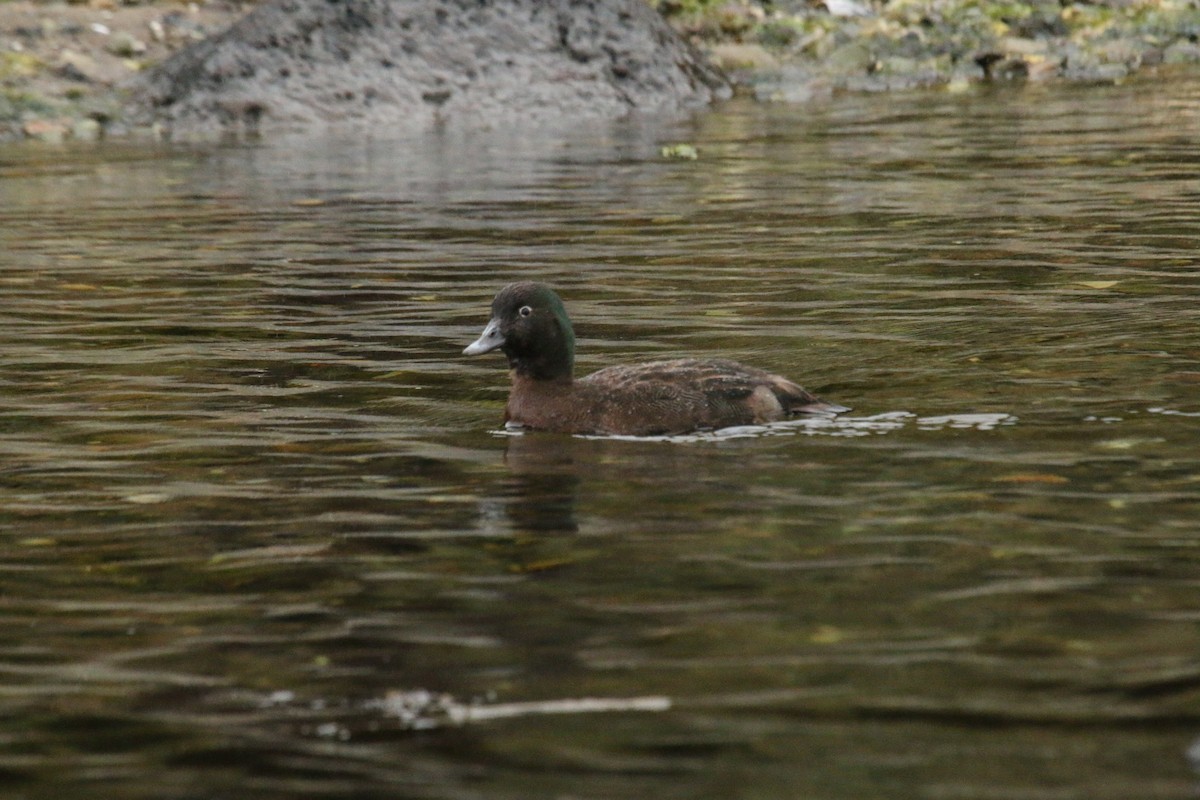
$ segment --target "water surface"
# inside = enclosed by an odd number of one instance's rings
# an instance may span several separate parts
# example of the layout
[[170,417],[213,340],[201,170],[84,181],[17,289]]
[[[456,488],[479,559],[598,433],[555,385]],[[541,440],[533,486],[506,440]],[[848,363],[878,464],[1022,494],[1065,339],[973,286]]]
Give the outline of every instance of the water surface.
[[[198,797],[1131,798],[1195,796],[1186,750],[1200,735],[1200,271],[1200,83],[1180,78],[1119,86],[847,98],[802,108],[735,103],[688,120],[627,123],[560,136],[505,135],[149,149],[114,144],[85,150],[8,146],[0,152],[0,582],[0,786],[10,796]],[[856,411],[842,419],[659,441],[506,435],[499,430],[507,381],[501,357],[461,358],[501,284],[526,277],[554,283],[576,320],[580,370],[670,354],[731,357],[773,369]],[[661,146],[694,143],[698,161],[663,160]]]

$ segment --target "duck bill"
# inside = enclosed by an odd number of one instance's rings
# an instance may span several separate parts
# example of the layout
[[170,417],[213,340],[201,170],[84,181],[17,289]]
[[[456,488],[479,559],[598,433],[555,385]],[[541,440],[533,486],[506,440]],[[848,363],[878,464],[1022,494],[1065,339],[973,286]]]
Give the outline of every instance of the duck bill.
[[483,330],[478,339],[463,350],[463,354],[471,356],[485,354],[500,348],[505,344],[505,340],[500,330],[500,320],[492,319]]

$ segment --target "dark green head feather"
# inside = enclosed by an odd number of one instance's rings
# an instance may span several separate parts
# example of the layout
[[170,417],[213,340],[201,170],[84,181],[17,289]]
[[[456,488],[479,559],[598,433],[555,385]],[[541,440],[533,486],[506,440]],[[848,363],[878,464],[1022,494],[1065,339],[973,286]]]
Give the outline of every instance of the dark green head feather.
[[518,374],[541,380],[569,380],[573,371],[575,339],[571,323],[561,299],[548,285],[534,282],[517,282],[504,287],[495,297],[492,304],[492,317],[479,339],[463,351],[469,356],[501,349],[507,357],[511,368]]

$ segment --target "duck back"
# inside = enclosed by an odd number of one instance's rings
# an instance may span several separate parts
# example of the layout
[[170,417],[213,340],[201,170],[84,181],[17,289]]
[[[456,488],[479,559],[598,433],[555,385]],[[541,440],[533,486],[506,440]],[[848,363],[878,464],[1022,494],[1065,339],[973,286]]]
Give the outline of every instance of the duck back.
[[508,411],[509,421],[535,428],[562,430],[569,432],[636,435],[665,435],[777,421],[801,414],[834,414],[846,409],[824,402],[791,381],[768,372],[723,359],[675,359],[602,369],[578,380],[555,387],[515,384]]

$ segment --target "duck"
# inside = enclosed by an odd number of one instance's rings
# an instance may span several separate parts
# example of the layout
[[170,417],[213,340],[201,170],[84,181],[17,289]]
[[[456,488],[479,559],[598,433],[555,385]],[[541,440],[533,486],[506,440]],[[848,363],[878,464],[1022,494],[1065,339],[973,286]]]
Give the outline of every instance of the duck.
[[782,376],[723,358],[679,358],[604,368],[578,379],[574,377],[575,333],[562,299],[547,283],[525,281],[507,284],[496,294],[491,306],[491,317],[476,340],[463,350],[463,355],[476,356],[500,350],[507,358],[512,383],[504,415],[505,427],[581,435],[665,436],[768,423],[803,415],[832,416],[852,409],[824,401]]

